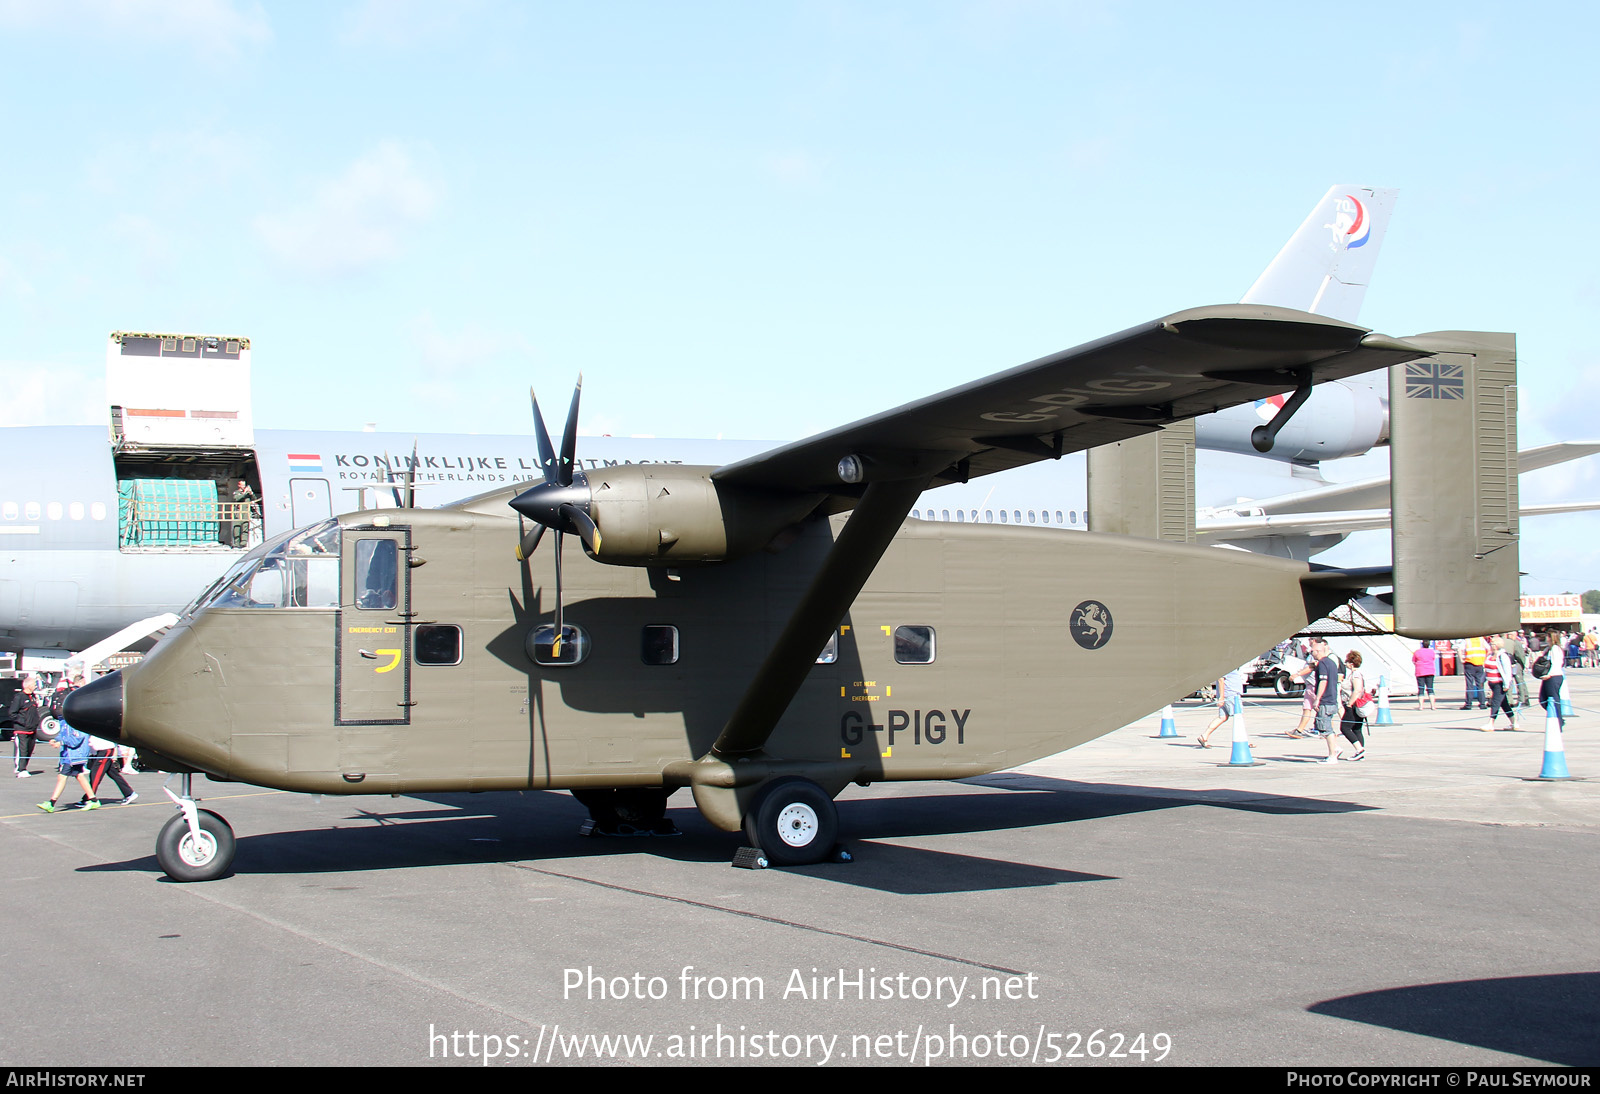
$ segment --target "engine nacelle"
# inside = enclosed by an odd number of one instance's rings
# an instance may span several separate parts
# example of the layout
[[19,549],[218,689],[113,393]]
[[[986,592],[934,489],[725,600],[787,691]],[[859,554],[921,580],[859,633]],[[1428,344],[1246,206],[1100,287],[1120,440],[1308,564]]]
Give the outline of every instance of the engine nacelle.
[[635,464],[587,470],[584,474],[590,492],[589,513],[600,531],[600,548],[593,558],[615,565],[674,565],[726,561],[769,547],[790,527],[806,517],[822,499],[822,495],[765,492],[719,485],[709,478],[715,468],[667,464]]

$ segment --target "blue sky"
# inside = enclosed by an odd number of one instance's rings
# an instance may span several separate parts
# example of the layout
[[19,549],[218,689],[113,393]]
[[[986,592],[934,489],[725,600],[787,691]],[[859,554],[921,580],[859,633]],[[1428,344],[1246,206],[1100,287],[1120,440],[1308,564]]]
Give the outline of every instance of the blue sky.
[[[1600,9],[1588,4],[1398,4],[1387,10],[1284,4],[912,3],[259,3],[223,0],[0,0],[0,97],[6,149],[0,196],[0,424],[104,421],[103,339],[116,328],[242,334],[253,338],[258,426],[521,433],[530,381],[557,407],[583,370],[587,433],[794,438],[1181,308],[1239,298],[1324,190],[1336,181],[1402,190],[1362,321],[1396,335],[1448,328],[1516,330],[1522,353],[1522,443],[1591,438],[1600,356],[1581,335],[1600,311],[1594,228]],[[1599,517],[1567,516],[1527,526],[1524,550],[1529,592],[1600,586]],[[1600,496],[1594,459],[1524,480],[1529,500]]]

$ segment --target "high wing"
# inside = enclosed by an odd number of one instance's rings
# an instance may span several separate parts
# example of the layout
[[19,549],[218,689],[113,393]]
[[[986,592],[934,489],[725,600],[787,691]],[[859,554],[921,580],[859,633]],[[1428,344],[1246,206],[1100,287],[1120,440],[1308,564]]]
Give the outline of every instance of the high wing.
[[[1425,356],[1425,352],[1352,324],[1304,312],[1262,305],[1230,304],[1183,311],[717,469],[711,476],[719,485],[827,494],[826,512],[849,510],[870,483],[913,479],[959,481],[1145,434],[1160,426],[1311,384],[1348,377]],[[840,462],[853,455],[861,463],[861,477],[848,483],[841,478]]]

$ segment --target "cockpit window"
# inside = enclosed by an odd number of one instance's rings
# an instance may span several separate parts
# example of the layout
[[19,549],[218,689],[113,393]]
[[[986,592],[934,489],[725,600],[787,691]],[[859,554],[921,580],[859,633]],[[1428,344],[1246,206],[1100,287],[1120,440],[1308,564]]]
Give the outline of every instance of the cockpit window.
[[275,538],[249,552],[189,608],[185,614],[208,606],[243,608],[337,608],[340,531],[337,521],[330,520]]
[[356,608],[370,610],[393,610],[398,600],[398,543],[391,539],[363,539],[356,542],[355,569]]

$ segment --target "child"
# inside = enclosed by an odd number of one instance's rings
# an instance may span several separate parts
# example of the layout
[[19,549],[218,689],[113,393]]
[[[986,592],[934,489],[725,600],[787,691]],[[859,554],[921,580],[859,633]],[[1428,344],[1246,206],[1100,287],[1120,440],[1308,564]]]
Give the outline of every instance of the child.
[[86,773],[86,765],[92,749],[89,737],[63,721],[55,743],[61,750],[57,783],[49,800],[38,804],[37,808],[47,813],[53,813],[69,776],[75,777],[83,791],[84,798],[81,807],[92,810],[100,808],[100,803],[91,786]]

